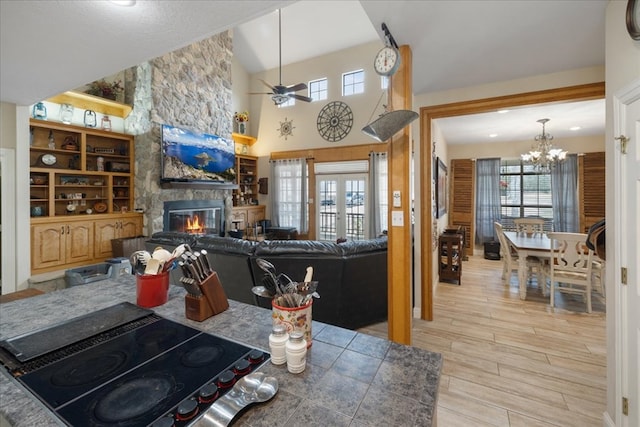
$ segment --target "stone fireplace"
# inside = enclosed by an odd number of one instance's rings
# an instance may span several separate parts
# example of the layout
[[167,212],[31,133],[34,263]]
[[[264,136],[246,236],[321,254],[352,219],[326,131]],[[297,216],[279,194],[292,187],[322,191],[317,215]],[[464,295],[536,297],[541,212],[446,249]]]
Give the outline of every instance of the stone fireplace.
[[210,234],[224,236],[224,216],[225,206],[223,200],[177,200],[177,201],[164,201],[164,210],[163,231],[185,232],[195,234]]

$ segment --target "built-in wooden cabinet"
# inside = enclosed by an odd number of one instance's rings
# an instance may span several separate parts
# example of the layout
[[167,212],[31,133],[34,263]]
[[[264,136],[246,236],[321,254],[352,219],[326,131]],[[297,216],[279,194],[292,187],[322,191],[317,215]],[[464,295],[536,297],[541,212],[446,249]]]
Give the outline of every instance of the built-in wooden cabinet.
[[265,206],[261,205],[256,206],[241,206],[233,207],[232,212],[232,222],[236,228],[242,230],[253,229],[259,221],[265,220]]
[[122,217],[94,221],[94,258],[107,258],[112,256],[112,249],[111,240],[121,238],[133,237],[141,235],[142,229],[142,217],[134,216],[136,217]]
[[138,236],[142,231],[142,214],[133,212],[134,188],[134,137],[126,134],[33,119],[30,122],[30,202],[29,213],[31,217],[31,266],[32,274],[100,262],[112,256],[111,239]]
[[257,201],[258,193],[258,178],[257,157],[245,155],[236,155],[236,168],[238,189],[233,189],[233,206],[240,206],[251,205]]
[[83,264],[93,259],[93,222],[82,222],[52,221],[45,224],[39,224],[31,226],[31,245],[32,271],[48,271],[58,269],[64,266],[74,264]]
[[80,214],[125,212],[133,210],[133,191],[134,141],[133,136],[100,130],[32,119],[30,123],[30,213],[32,217],[46,217],[76,215]]

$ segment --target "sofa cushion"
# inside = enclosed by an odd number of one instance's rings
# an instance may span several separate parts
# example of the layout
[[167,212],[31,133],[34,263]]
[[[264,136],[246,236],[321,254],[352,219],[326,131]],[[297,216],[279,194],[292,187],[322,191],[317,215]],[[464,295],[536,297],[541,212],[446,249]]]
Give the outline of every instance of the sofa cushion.
[[148,248],[152,245],[175,248],[181,244],[186,243],[192,248],[194,247],[197,237],[197,235],[189,233],[179,232],[158,232],[153,234],[151,238],[145,243],[147,243],[146,247]]
[[257,245],[257,242],[249,240],[240,239],[229,237],[223,237],[208,235],[197,238],[195,245],[198,249],[206,249],[208,253],[213,251],[218,252],[222,252],[231,254],[248,255],[252,255],[254,252]]
[[355,254],[361,254],[370,252],[387,251],[387,237],[383,236],[378,238],[366,240],[358,240],[348,241],[344,243],[340,244],[344,255],[347,256]]
[[342,257],[344,252],[341,246],[331,242],[327,242],[304,240],[266,240],[261,242],[256,246],[254,254],[256,257],[267,256],[290,255],[315,256],[323,255],[321,256]]

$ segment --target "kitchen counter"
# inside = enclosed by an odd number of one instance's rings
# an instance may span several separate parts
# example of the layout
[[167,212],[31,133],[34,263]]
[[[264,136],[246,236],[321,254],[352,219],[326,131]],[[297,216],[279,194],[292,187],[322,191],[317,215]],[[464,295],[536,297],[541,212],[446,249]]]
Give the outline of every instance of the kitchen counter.
[[[440,354],[394,343],[387,340],[317,322],[312,322],[313,344],[309,350],[306,370],[301,374],[290,374],[286,369],[286,365],[276,366],[269,362],[259,369],[279,381],[279,392],[270,402],[252,407],[236,420],[235,426],[281,425],[286,426],[315,425],[355,426],[435,426],[435,413],[442,362]],[[0,305],[0,340],[36,330],[125,301],[136,304],[135,277],[128,276],[113,280],[107,280],[74,287]],[[184,315],[184,289],[171,285],[168,303],[152,309],[161,316],[268,352],[268,338],[271,328],[271,311],[231,300],[229,309],[203,322],[189,321]],[[27,391],[2,368],[0,376],[0,415],[15,427],[63,425],[57,417]]]

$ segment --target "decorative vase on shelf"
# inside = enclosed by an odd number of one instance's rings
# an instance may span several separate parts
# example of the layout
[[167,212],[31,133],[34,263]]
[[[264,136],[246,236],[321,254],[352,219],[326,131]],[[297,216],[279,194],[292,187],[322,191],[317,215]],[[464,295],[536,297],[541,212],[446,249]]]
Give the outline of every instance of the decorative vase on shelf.
[[239,122],[238,125],[238,133],[244,135],[246,135],[246,122]]

